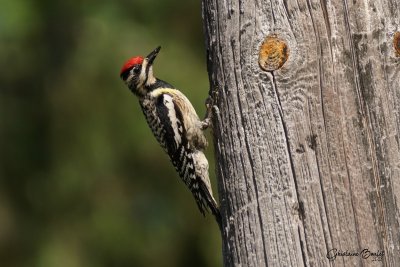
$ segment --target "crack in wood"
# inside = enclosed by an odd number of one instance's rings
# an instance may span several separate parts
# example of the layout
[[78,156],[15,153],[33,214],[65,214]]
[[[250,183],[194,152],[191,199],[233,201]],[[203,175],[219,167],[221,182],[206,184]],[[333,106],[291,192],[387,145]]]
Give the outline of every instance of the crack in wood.
[[[296,201],[299,202],[300,200],[299,194],[299,190],[296,177],[295,169],[293,159],[294,161],[294,159],[291,152],[289,136],[288,130],[284,118],[283,110],[279,93],[276,82],[275,77],[273,72],[269,73],[268,72],[268,76],[272,85],[274,93],[276,97],[279,112],[280,116],[280,121],[283,129],[284,137],[286,144],[286,149],[290,165],[290,169],[295,187],[296,195]],[[302,249],[302,253],[303,257],[307,254]],[[304,229],[304,222],[305,221],[301,220],[302,226]],[[307,260],[306,259],[302,258],[303,262]],[[302,240],[306,243],[306,239]],[[299,235],[300,240],[301,239],[301,235]]]

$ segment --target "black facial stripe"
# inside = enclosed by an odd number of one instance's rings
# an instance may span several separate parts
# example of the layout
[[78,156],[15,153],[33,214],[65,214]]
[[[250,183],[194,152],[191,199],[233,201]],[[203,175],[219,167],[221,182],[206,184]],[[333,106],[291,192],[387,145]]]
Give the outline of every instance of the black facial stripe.
[[122,73],[120,74],[122,75],[120,75],[123,80],[125,81],[128,77],[132,68],[130,68],[128,69]]
[[174,89],[175,87],[162,80],[158,79],[156,79],[156,82],[152,84],[148,85],[145,85],[146,89],[148,89],[148,91],[151,91],[158,88],[170,88]]
[[141,70],[141,65],[135,65],[133,71],[134,69],[134,73],[136,74],[139,74]]
[[137,64],[131,67],[126,70],[120,75],[121,77],[124,81],[128,78],[130,73],[132,70],[133,69],[135,75],[139,74],[141,69],[141,65]]

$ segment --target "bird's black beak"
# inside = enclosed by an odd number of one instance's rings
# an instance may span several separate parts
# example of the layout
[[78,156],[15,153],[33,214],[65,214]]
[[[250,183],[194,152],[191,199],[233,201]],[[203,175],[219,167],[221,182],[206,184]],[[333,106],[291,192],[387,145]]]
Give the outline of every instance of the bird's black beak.
[[146,58],[148,61],[148,65],[152,65],[152,64],[154,60],[158,54],[161,48],[161,46],[159,46],[151,52]]

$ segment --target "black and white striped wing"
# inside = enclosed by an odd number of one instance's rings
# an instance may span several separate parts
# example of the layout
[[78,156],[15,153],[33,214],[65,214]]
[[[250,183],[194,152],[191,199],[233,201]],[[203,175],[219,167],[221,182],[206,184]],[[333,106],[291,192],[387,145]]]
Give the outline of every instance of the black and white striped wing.
[[207,207],[201,192],[202,188],[198,188],[201,183],[202,185],[201,177],[196,177],[195,163],[193,157],[193,151],[190,147],[186,138],[186,128],[184,124],[182,112],[178,105],[176,103],[171,95],[167,94],[163,94],[158,97],[156,104],[157,115],[163,123],[162,135],[163,137],[160,143],[163,145],[169,156],[175,168],[184,182],[196,197],[196,201],[199,208],[203,215],[206,208]]
[[154,109],[147,110],[142,106],[148,123],[158,141],[170,157],[171,161],[186,185],[190,187],[193,182],[192,179],[195,179],[195,169],[193,159],[191,155],[193,151],[190,149],[186,135],[186,130],[183,121],[183,116],[180,108],[176,105],[172,96],[165,93],[159,95],[156,99],[154,105],[155,105]]
[[171,157],[171,160],[176,160],[180,158],[178,154],[184,153],[185,149],[189,149],[187,139],[185,138],[186,132],[185,126],[183,122],[183,116],[181,111],[178,106],[176,106],[172,96],[168,94],[161,94],[157,99],[155,104],[156,106],[155,110],[156,116],[160,121],[160,129],[157,130],[162,132],[161,133],[162,140],[159,140],[161,144],[167,152]]

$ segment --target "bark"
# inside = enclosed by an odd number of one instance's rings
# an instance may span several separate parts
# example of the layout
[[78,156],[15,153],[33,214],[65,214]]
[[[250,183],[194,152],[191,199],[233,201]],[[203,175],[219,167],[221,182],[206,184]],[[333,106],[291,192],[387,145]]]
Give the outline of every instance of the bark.
[[[222,232],[224,266],[400,266],[400,57],[396,51],[400,46],[393,39],[400,28],[400,2],[395,0],[299,0],[295,1],[283,0],[203,0],[203,13],[210,82],[212,87],[218,86],[219,97],[217,103],[220,114],[214,117],[214,138],[223,226]],[[268,72],[260,68],[258,60],[260,46],[268,35],[276,35],[288,45],[289,58],[281,68]],[[359,253],[364,249],[382,256],[364,258],[366,252],[357,256],[339,255],[330,261],[327,256],[335,252]]]

